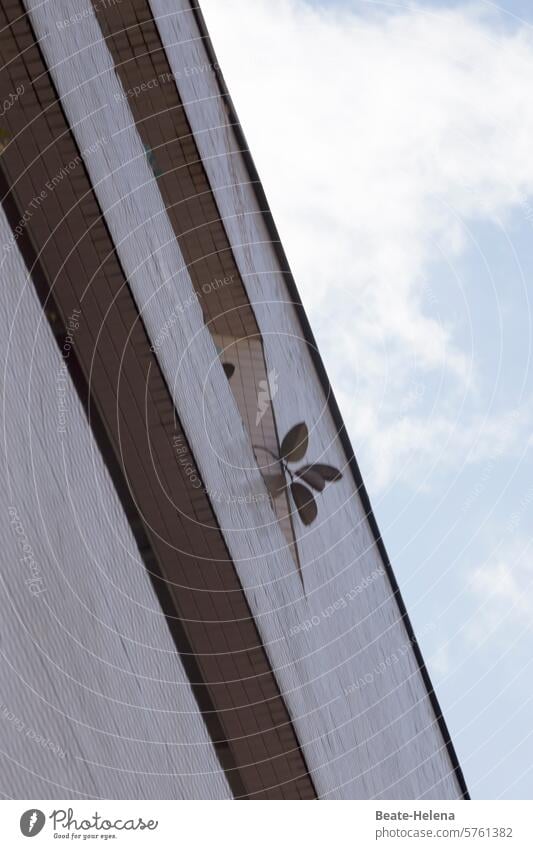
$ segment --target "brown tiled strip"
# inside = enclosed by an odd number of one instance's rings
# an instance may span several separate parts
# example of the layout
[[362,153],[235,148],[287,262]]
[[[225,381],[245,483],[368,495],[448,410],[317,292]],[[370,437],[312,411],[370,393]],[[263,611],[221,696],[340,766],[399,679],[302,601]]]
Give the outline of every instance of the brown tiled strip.
[[[15,234],[20,229],[16,244],[22,250],[52,326],[60,335],[74,309],[81,310],[80,326],[75,335],[74,379],[86,402],[88,415],[132,525],[198,698],[200,706],[235,795],[257,798],[315,798],[316,794],[291,723],[240,584],[205,492],[193,486],[176,453],[176,444],[189,450],[168,390],[120,264],[78,150],[20,1],[5,0],[0,11],[1,101],[22,84],[25,92],[4,115],[1,126],[9,142],[1,154],[0,165],[10,191],[4,202]],[[215,243],[212,250],[221,251],[219,263],[227,262],[227,249]]]

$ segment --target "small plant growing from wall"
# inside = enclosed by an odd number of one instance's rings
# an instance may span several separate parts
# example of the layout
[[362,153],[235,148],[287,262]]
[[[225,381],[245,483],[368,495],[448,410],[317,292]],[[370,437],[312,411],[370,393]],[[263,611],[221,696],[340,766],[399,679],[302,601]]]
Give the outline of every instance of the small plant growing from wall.
[[308,449],[309,439],[309,431],[305,422],[300,422],[291,428],[282,440],[278,456],[264,446],[253,446],[259,449],[265,451],[279,463],[280,473],[264,474],[265,482],[270,493],[274,497],[280,494],[286,487],[289,479],[289,489],[300,518],[303,524],[307,526],[312,524],[318,515],[318,507],[314,493],[323,491],[327,483],[339,481],[342,477],[342,473],[333,466],[322,463],[308,463],[294,469],[290,466],[303,460]]
[[144,148],[147,160],[156,180],[160,178],[163,172],[158,167],[155,155],[152,150],[152,149],[145,145],[144,144]]

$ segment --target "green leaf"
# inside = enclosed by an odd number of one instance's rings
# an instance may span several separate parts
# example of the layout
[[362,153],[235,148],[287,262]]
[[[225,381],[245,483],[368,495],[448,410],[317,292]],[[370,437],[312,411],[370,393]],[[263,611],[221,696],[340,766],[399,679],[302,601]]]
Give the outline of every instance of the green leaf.
[[317,491],[322,491],[325,486],[325,481],[323,477],[316,469],[313,465],[307,465],[295,471],[295,474]]
[[280,452],[281,457],[283,457],[289,462],[295,462],[303,458],[307,450],[309,437],[307,425],[303,422],[296,425],[287,433],[282,442]]
[[339,470],[332,466],[325,464],[313,464],[311,467],[327,481],[331,481],[336,482],[342,479],[342,474]]
[[292,482],[290,486],[291,492],[299,514],[300,518],[304,525],[310,525],[316,519],[318,511],[315,499],[312,492],[305,486],[297,482]]

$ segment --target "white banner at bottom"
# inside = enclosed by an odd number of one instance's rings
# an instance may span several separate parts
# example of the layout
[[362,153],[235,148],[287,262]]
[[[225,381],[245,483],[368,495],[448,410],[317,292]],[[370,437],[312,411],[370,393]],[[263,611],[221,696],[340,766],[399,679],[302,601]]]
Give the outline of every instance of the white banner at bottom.
[[30,839],[35,839],[35,847],[63,844],[68,841],[82,845],[141,846],[145,847],[190,846],[241,849],[280,849],[341,846],[365,849],[369,847],[425,847],[478,847],[516,849],[533,849],[532,801],[417,802],[369,802],[365,801],[275,802],[141,801],[0,801],[2,845],[8,847],[27,845]]

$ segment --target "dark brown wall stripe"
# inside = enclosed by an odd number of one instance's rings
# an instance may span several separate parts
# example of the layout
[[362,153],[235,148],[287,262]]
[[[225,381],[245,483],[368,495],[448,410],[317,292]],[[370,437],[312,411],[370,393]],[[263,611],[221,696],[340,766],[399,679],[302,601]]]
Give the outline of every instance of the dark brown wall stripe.
[[[91,398],[89,386],[74,349],[65,361],[71,379],[88,419],[94,438],[103,457],[135,539],[165,617],[167,624],[191,685],[199,709],[206,724],[221,765],[233,793],[237,797],[245,796],[245,789],[206,685],[181,620],[176,614],[176,606],[168,585],[162,574],[142,520],[125,479],[123,469],[116,456],[104,423]],[[58,349],[63,353],[67,331],[45,275],[27,233],[23,232],[16,244],[24,259],[26,267],[56,339]],[[21,218],[21,212],[14,200],[2,168],[0,166],[0,193],[4,210],[13,234]]]
[[[19,247],[25,246],[26,259],[53,327],[63,330],[73,309],[81,309],[80,326],[75,335],[78,392],[85,397],[89,418],[129,516],[209,728],[235,794],[263,798],[312,798],[316,795],[285,706],[207,496],[202,489],[195,489],[177,458],[175,443],[188,447],[172,401],[111,240],[82,161],[20,2],[9,0],[0,11],[0,33],[2,97],[22,82],[25,92],[4,117],[3,129],[11,139],[1,154],[1,165],[11,190],[6,202]],[[221,727],[214,727],[213,709]],[[234,779],[233,763],[239,772]]]

